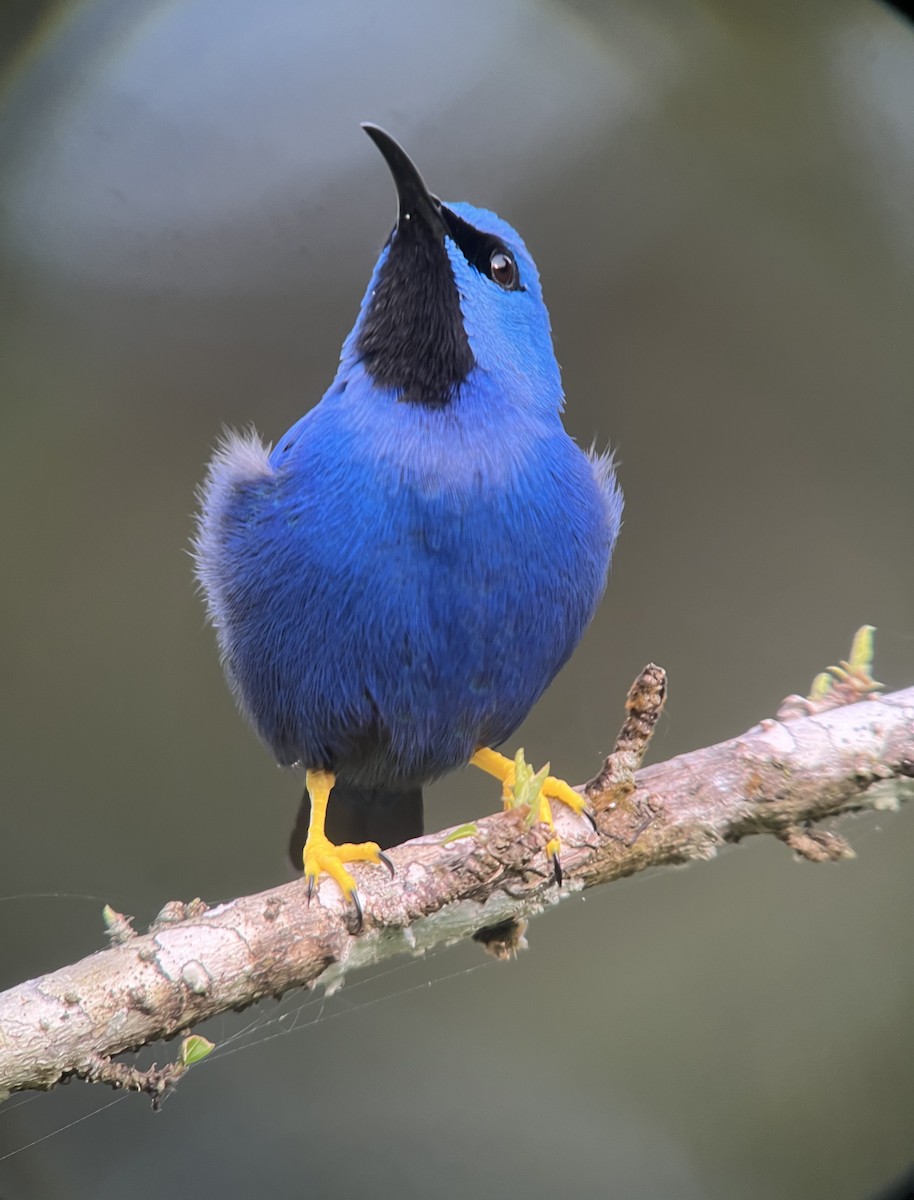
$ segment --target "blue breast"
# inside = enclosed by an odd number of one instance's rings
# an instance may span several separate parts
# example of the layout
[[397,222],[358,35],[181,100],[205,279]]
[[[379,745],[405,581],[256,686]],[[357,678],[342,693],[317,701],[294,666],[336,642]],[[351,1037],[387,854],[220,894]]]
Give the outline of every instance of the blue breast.
[[282,439],[268,461],[252,471],[247,450],[224,450],[225,482],[208,558],[208,587],[226,667],[242,707],[280,762],[325,768],[363,786],[423,782],[467,761],[478,745],[497,745],[511,735],[574,648],[603,591],[623,504],[608,461],[588,456],[565,434],[557,411],[519,412],[480,377],[444,410],[425,410],[378,391],[356,370]]

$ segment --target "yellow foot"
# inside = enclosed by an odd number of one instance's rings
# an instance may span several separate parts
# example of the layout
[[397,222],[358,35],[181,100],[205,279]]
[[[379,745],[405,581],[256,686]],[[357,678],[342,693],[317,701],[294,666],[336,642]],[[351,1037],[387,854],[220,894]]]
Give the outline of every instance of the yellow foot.
[[311,802],[311,815],[308,833],[303,852],[304,873],[309,903],[321,873],[331,876],[354,906],[357,914],[357,930],[361,928],[363,915],[361,903],[354,879],[343,864],[355,862],[369,862],[386,865],[393,876],[393,866],[375,842],[332,844],[324,833],[327,805],[336,778],[331,772],[307,771],[306,784]]
[[513,760],[489,748],[480,748],[471,759],[471,763],[501,781],[503,803],[506,810],[523,805],[529,807],[532,823],[543,822],[552,830],[545,851],[552,864],[557,884],[562,882],[562,871],[559,857],[560,841],[556,833],[550,801],[555,800],[569,808],[578,815],[583,815],[593,822],[583,797],[563,780],[548,774],[548,766],[536,775],[524,761],[521,750]]

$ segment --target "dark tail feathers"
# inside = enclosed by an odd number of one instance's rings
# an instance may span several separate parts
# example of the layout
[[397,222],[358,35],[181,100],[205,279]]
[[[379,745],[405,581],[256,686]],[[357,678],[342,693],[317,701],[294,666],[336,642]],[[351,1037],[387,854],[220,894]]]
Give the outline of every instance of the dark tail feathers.
[[[423,833],[423,800],[421,787],[399,790],[384,790],[359,788],[338,781],[330,794],[325,832],[332,843],[374,841],[384,850]],[[295,870],[302,871],[302,855],[310,817],[310,799],[305,790],[289,843],[289,855]]]

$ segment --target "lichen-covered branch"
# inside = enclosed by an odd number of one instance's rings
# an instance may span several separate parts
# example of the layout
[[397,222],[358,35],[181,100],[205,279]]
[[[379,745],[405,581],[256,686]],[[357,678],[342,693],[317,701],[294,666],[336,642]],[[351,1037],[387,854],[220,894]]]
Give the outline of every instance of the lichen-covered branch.
[[72,1076],[159,1094],[203,1053],[204,1039],[186,1037],[175,1064],[145,1073],[111,1057],[183,1033],[215,1014],[299,987],[333,983],[346,973],[399,953],[416,953],[486,931],[479,939],[494,953],[507,953],[519,943],[524,920],[573,893],[652,867],[711,857],[719,846],[753,834],[772,833],[804,857],[817,861],[850,855],[845,839],[816,827],[826,819],[865,809],[889,809],[914,796],[914,688],[879,696],[853,675],[853,657],[833,674],[834,688],[782,706],[781,719],[764,721],[738,738],[630,774],[642,755],[663,700],[664,672],[648,667],[629,695],[629,715],[615,751],[597,777],[585,787],[596,826],[564,809],[555,815],[562,842],[563,885],[557,887],[543,852],[549,830],[543,825],[530,826],[519,808],[456,829],[428,835],[390,851],[396,877],[370,865],[355,867],[365,912],[363,928],[354,933],[351,910],[332,881],[324,880],[309,907],[304,884],[295,882],[216,906],[170,903],[146,934],[134,933],[128,920],[106,909],[111,945],[86,959],[0,994],[0,1094],[23,1089],[47,1089]]

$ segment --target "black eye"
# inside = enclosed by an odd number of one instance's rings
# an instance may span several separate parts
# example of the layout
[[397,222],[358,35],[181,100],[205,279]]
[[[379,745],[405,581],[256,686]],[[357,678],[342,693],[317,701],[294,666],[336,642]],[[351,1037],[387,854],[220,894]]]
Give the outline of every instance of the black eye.
[[514,259],[510,254],[502,250],[497,249],[492,252],[489,261],[489,274],[492,280],[507,290],[515,289],[518,281],[518,270]]

